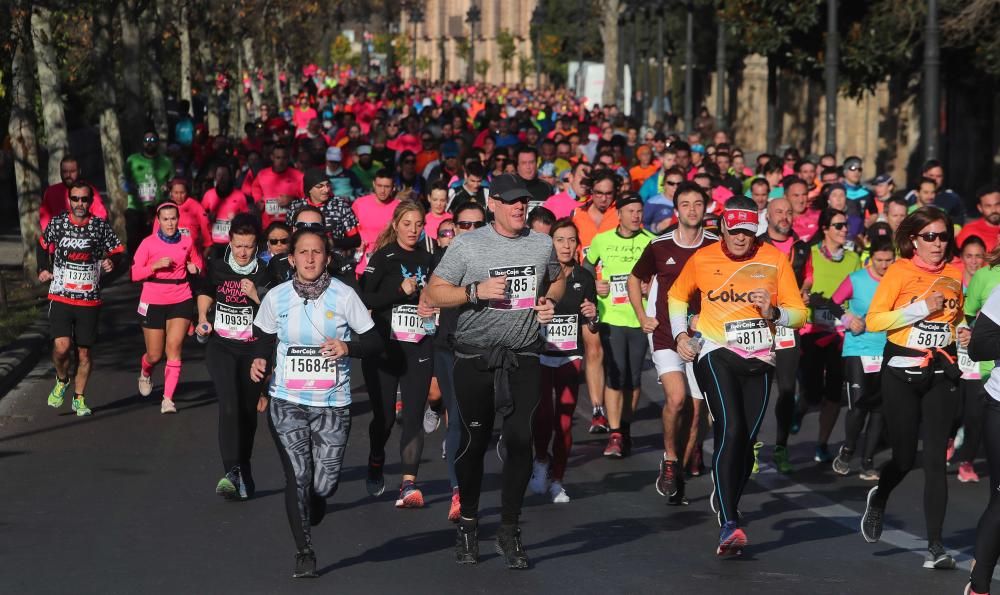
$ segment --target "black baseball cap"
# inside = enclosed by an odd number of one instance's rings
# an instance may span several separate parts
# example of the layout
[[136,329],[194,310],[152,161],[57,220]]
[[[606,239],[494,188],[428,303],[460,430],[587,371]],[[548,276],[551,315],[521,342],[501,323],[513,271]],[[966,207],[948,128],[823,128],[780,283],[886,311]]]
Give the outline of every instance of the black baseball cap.
[[526,198],[530,199],[531,195],[523,181],[513,174],[501,174],[495,177],[490,184],[489,191],[489,197],[498,199],[505,203],[512,203],[517,201],[522,198]]
[[636,203],[643,204],[643,202],[641,198],[638,194],[629,192],[621,196],[616,200],[615,205],[616,210],[619,210],[628,205]]

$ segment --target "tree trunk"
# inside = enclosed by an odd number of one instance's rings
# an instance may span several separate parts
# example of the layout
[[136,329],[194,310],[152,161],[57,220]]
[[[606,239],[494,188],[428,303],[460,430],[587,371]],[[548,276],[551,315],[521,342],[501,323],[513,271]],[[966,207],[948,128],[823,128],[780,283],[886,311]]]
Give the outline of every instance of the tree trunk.
[[56,53],[53,48],[50,21],[51,13],[46,7],[35,5],[31,18],[31,28],[41,103],[41,108],[45,134],[45,144],[48,154],[47,180],[50,185],[60,182],[60,162],[69,149],[64,103],[62,97]]
[[34,80],[30,62],[31,13],[25,6],[16,10],[13,20],[13,38],[15,45],[11,73],[11,108],[8,130],[13,153],[22,248],[22,260],[26,279],[37,281],[37,262],[35,249],[40,234],[38,213],[41,196],[41,184],[37,143],[34,120]]
[[600,4],[601,20],[599,24],[601,38],[603,43],[603,58],[605,69],[604,85],[601,100],[602,105],[615,105],[620,83],[619,78],[619,31],[618,22],[622,7],[620,0],[601,0]]
[[262,104],[262,99],[257,80],[257,67],[253,47],[253,39],[249,36],[243,38],[242,43],[244,65],[246,69],[250,74],[250,79],[251,83],[250,88],[253,106],[255,112]]
[[146,125],[140,66],[142,57],[136,0],[126,0],[118,5],[118,13],[120,25],[123,84],[124,99],[123,104],[123,116],[125,129],[130,132],[124,139],[124,147],[127,154],[138,151],[141,145],[140,135],[144,132]]
[[121,133],[119,125],[114,81],[115,73],[112,40],[112,25],[115,3],[109,2],[96,12],[95,27],[95,53],[97,57],[97,70],[98,96],[103,104],[100,113],[99,125],[106,184],[106,193],[110,200],[107,204],[110,222],[117,235],[124,241],[126,239],[124,214],[127,206],[127,196],[124,190],[124,164]]
[[163,61],[162,41],[162,32],[163,0],[155,0],[155,2],[147,6],[142,19],[143,25],[143,33],[146,40],[146,71],[148,78],[148,89],[153,125],[161,139],[167,139],[169,135],[166,105],[164,94],[164,83],[160,65]]
[[767,151],[772,154],[776,151],[778,140],[777,120],[778,116],[777,105],[778,98],[777,83],[777,71],[776,58],[773,56],[769,56],[767,62],[766,117],[766,139]]
[[180,99],[187,101],[190,105],[192,101],[191,47],[191,41],[189,19],[189,3],[185,0],[181,0],[180,5],[177,11],[177,17],[175,23],[178,35],[180,54]]
[[231,106],[231,112],[236,116],[236,126],[232,133],[238,137],[244,134],[245,127],[248,122],[248,116],[246,106],[245,94],[243,89],[242,76],[244,65],[243,54],[241,45],[236,45],[234,48],[236,56],[237,68],[237,75],[230,89],[231,94],[235,96]]
[[199,39],[198,50],[200,69],[203,79],[200,86],[203,95],[207,102],[207,122],[209,133],[212,137],[221,133],[219,96],[215,86],[216,69],[210,41],[204,37]]

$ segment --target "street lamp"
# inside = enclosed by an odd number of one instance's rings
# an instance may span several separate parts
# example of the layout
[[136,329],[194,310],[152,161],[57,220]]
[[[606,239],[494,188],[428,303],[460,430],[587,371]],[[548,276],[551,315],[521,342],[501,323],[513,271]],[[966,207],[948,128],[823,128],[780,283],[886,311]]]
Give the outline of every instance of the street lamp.
[[535,85],[537,91],[541,86],[541,53],[540,49],[541,35],[541,27],[544,23],[546,18],[544,4],[543,0],[539,0],[533,12],[531,22],[534,29],[534,49],[535,75]]
[[473,1],[466,15],[466,21],[470,26],[470,34],[467,70],[467,83],[474,83],[475,63],[476,24],[481,21],[481,11],[477,4]]
[[418,2],[414,2],[409,9],[410,20],[413,25],[413,41],[411,67],[411,79],[417,80],[417,49],[418,27],[421,22],[423,22],[424,16],[423,11]]

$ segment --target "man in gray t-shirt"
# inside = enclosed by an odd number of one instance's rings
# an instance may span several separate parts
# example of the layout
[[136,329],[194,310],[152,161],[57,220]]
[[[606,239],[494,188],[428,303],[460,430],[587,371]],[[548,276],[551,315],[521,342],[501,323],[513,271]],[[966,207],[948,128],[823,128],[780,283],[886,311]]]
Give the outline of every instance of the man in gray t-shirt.
[[488,207],[494,215],[493,224],[454,239],[423,293],[430,306],[461,308],[455,338],[456,361],[454,369],[455,392],[463,430],[455,464],[461,507],[455,558],[460,565],[478,562],[478,513],[484,458],[491,440],[497,411],[503,418],[503,441],[506,451],[502,476],[501,524],[496,542],[509,568],[528,568],[528,560],[520,540],[519,517],[532,466],[532,415],[540,399],[539,326],[552,320],[555,305],[566,287],[549,237],[530,231],[525,224],[530,194],[522,181],[510,173],[495,177],[489,189]]

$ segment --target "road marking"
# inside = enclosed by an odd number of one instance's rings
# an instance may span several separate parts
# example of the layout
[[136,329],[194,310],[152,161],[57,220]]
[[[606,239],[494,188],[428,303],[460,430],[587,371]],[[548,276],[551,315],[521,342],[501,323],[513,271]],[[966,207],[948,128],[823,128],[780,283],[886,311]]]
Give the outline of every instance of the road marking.
[[[808,487],[790,480],[772,468],[763,468],[761,472],[753,476],[753,481],[771,494],[781,498],[792,504],[832,521],[856,533],[860,548],[863,542],[860,532],[860,519],[862,514],[846,506],[835,503]],[[879,543],[893,546],[914,553],[927,561],[926,551],[927,543],[926,539],[900,529],[894,529],[887,524],[881,536]],[[973,557],[956,550],[948,549],[948,553],[953,556],[957,564],[956,568],[970,573]],[[1000,572],[994,570],[994,579],[1000,579]]]

